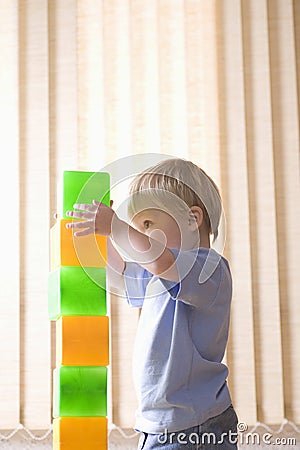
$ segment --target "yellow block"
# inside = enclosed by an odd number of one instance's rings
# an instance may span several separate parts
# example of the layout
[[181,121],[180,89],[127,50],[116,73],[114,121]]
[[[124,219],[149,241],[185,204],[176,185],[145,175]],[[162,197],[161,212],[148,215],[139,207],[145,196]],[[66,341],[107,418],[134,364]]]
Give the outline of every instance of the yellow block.
[[85,236],[74,236],[74,229],[66,229],[66,224],[72,222],[72,220],[64,219],[60,219],[50,230],[51,253],[50,265],[52,270],[60,266],[72,266],[95,267],[105,267],[107,262],[106,249],[106,238],[107,237],[93,234]]
[[64,417],[60,418],[54,419],[53,424],[53,450],[107,450],[107,418],[103,417]]
[[66,365],[75,366],[107,366],[109,363],[109,320],[107,316],[62,316],[56,323],[56,366]]

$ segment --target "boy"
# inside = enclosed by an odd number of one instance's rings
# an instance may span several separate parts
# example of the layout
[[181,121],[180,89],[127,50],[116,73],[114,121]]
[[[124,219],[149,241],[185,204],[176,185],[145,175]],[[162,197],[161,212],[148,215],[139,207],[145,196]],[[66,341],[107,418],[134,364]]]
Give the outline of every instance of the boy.
[[[74,222],[68,225],[77,229],[76,234],[83,235],[95,232],[110,237],[108,260],[111,284],[118,286],[124,283],[127,299],[131,306],[142,307],[137,334],[133,360],[135,384],[139,402],[135,427],[141,434],[138,449],[236,449],[236,433],[237,417],[232,406],[226,380],[229,371],[222,361],[227,343],[232,287],[230,271],[227,260],[210,247],[210,234],[216,239],[222,210],[222,204],[217,186],[205,172],[190,161],[174,158],[162,162],[144,171],[132,181],[128,209],[132,226],[119,219],[113,209],[94,201],[92,205],[73,205],[82,211],[68,211],[69,217],[82,218],[85,222]],[[120,254],[126,255],[126,264]]]

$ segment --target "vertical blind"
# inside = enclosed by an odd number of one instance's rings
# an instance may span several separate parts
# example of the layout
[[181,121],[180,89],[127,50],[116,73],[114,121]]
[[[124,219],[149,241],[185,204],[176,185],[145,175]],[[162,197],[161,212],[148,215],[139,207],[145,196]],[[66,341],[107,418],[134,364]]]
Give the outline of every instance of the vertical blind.
[[[193,160],[211,175],[220,187],[226,215],[226,237],[225,256],[230,259],[234,283],[231,328],[226,360],[230,370],[229,384],[240,419],[249,424],[259,421],[271,424],[281,423],[284,417],[300,423],[300,367],[298,346],[300,341],[300,314],[297,277],[300,264],[299,97],[300,33],[300,0],[63,0],[7,0],[0,3],[0,107],[2,222],[0,345],[1,362],[0,383],[0,429],[15,428],[20,422],[30,429],[47,429],[51,420],[51,374],[54,364],[54,330],[47,318],[47,282],[49,267],[48,235],[56,207],[56,189],[62,170],[100,170],[107,164],[124,156],[152,152],[181,156]],[[111,299],[112,356],[111,361],[112,419],[119,427],[133,426],[136,403],[131,376],[131,353],[139,313],[127,307],[125,300],[113,295]]]

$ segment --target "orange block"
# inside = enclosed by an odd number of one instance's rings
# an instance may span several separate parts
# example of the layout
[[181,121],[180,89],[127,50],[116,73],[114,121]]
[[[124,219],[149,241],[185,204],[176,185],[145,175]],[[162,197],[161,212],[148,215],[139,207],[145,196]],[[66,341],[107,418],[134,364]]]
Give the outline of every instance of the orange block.
[[107,418],[103,417],[64,417],[60,418],[54,419],[53,424],[53,450],[107,450]]
[[66,229],[66,224],[72,222],[72,220],[65,219],[61,219],[50,229],[51,255],[50,265],[52,270],[60,266],[72,266],[95,267],[105,267],[107,262],[106,249],[106,238],[107,237],[93,234],[85,236],[74,236],[74,229]]
[[56,366],[68,365],[73,366],[107,366],[109,363],[109,318],[106,316],[61,316],[56,323]]

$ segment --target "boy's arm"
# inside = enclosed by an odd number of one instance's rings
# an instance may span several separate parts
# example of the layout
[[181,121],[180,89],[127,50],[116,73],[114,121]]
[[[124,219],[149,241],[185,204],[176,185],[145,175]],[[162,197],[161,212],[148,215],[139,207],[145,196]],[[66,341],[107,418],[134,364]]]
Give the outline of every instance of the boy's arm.
[[[104,204],[94,201],[92,205],[88,204],[75,204],[73,207],[82,211],[68,211],[67,216],[81,219],[85,222],[72,222],[67,225],[68,228],[83,229],[82,231],[75,231],[77,236],[90,234],[94,233],[109,236],[126,255],[132,261],[136,262],[151,273],[165,279],[172,281],[178,281],[178,275],[173,254],[164,244],[138,231],[125,222],[121,220],[111,208]],[[116,270],[120,275],[122,267],[121,262],[114,253],[114,250],[110,248],[113,259],[115,258]]]
[[124,261],[112,243],[111,238],[107,238],[107,268],[106,268],[108,287],[111,288],[116,288],[120,290],[125,291],[125,285],[124,281],[123,272],[125,268],[125,263]]

